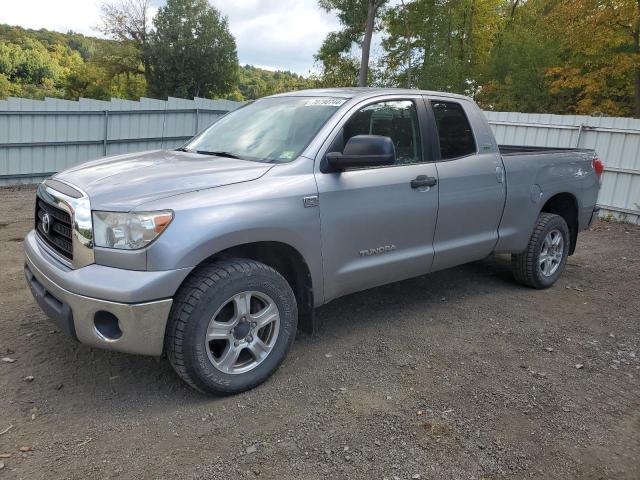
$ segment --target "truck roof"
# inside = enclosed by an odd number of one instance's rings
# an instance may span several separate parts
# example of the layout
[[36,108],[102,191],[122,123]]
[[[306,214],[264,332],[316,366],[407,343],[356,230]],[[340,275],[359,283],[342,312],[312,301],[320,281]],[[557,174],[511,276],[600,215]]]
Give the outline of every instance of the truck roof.
[[282,93],[270,96],[272,97],[295,96],[311,96],[316,97],[320,96],[344,98],[364,98],[373,97],[386,94],[412,94],[435,95],[460,99],[472,100],[468,96],[446,92],[441,92],[413,89],[391,88],[363,87],[344,87],[340,88],[309,89]]

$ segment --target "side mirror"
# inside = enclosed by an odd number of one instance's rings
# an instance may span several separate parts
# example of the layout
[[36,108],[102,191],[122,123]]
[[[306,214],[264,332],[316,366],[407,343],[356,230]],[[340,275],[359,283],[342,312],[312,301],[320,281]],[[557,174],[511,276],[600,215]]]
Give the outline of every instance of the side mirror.
[[371,135],[358,135],[350,138],[345,146],[343,153],[337,152],[331,152],[326,155],[327,162],[332,171],[342,171],[348,168],[369,167],[374,167],[387,165],[391,165],[395,163],[395,148],[391,139],[385,136]]

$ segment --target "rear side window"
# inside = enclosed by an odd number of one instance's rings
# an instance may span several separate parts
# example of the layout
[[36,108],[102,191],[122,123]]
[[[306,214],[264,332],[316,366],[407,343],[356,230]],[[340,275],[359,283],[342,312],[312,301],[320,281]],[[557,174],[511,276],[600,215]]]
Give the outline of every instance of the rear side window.
[[461,105],[454,102],[449,102],[431,101],[439,136],[440,150],[442,160],[456,158],[472,154],[476,152],[476,146],[472,130],[465,113]]

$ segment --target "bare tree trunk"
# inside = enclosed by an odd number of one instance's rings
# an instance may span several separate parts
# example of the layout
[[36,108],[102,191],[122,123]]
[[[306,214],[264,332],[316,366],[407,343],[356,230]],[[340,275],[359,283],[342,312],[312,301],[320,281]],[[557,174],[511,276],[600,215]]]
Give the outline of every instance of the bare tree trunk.
[[452,43],[452,14],[450,5],[449,5],[447,11],[448,20],[447,35],[447,49],[449,57],[452,57],[453,48]]
[[375,17],[378,9],[382,2],[378,0],[369,0],[368,5],[368,10],[364,37],[362,45],[362,49],[361,62],[358,81],[358,87],[366,87],[368,83],[368,68],[371,42],[372,38],[375,21]]
[[515,15],[516,9],[518,7],[520,0],[512,0],[511,5],[511,11],[510,16],[511,20]]
[[460,91],[459,93],[464,93],[466,67],[465,46],[466,48],[465,38],[467,31],[467,13],[466,8],[463,12],[461,29],[460,27],[461,32],[459,35],[459,68],[458,72],[459,76],[457,79]]
[[142,23],[141,34],[139,43],[144,71],[144,77],[145,77],[147,93],[149,93],[149,86],[152,81],[152,74],[150,64],[148,46],[148,34],[150,30],[150,25],[148,25],[148,14],[150,6],[150,0],[139,0],[139,7]]
[[467,43],[468,47],[467,50],[468,62],[465,57],[465,66],[463,70],[465,77],[463,80],[462,89],[461,93],[465,93],[467,77],[474,65],[474,40],[475,42],[474,33],[474,19],[476,11],[476,4],[475,0],[472,0],[471,8],[469,17],[468,38]]
[[405,16],[406,17],[404,23],[405,30],[406,52],[406,66],[407,88],[411,88],[411,53],[411,38],[409,24],[409,20],[408,9],[405,4],[404,0],[401,0],[402,9]]

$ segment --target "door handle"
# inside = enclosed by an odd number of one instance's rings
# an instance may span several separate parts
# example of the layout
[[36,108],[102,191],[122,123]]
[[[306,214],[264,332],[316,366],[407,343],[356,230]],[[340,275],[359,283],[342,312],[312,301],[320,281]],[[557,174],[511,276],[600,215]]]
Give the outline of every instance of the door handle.
[[418,175],[415,179],[411,180],[410,185],[411,183],[411,188],[427,187],[431,187],[437,185],[437,179],[434,177],[430,177],[426,175]]

